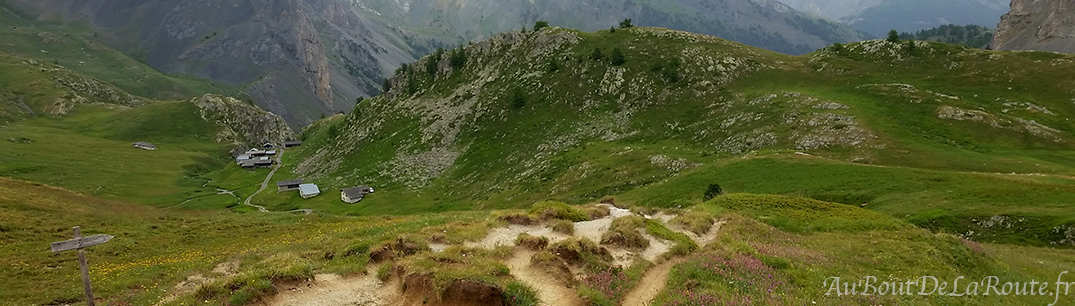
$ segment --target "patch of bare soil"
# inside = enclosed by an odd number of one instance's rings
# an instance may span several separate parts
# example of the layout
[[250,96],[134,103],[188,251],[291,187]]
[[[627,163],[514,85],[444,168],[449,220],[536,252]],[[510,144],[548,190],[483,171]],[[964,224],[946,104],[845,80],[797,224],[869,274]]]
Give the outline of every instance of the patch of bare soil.
[[391,305],[384,301],[394,298],[395,290],[381,290],[382,286],[381,282],[370,275],[375,275],[377,265],[372,265],[368,268],[367,275],[363,275],[344,277],[334,274],[322,274],[316,275],[314,281],[305,283],[300,283],[281,288],[279,293],[265,301],[260,305],[271,306],[355,306],[370,306]]
[[575,237],[584,237],[592,241],[597,242],[601,242],[601,237],[608,229],[614,219],[632,214],[628,209],[621,209],[610,205],[604,204],[610,211],[609,215],[603,218],[594,220],[578,222],[575,223]]
[[561,233],[555,232],[548,228],[543,226],[529,225],[513,225],[507,227],[493,228],[482,240],[475,242],[468,242],[464,244],[466,247],[473,248],[493,249],[499,246],[514,246],[517,238],[519,234],[526,233],[532,236],[539,237],[544,237],[548,238],[550,243],[554,243],[569,237]]
[[237,273],[239,266],[239,261],[229,261],[217,265],[212,271],[211,276],[205,276],[201,274],[197,274],[190,276],[185,280],[175,285],[171,293],[154,305],[161,305],[166,304],[174,300],[178,297],[184,295],[189,294],[197,290],[201,286],[212,282],[220,278],[231,276]]
[[557,280],[543,271],[532,266],[530,260],[535,252],[528,250],[518,250],[505,263],[515,278],[537,291],[541,304],[539,305],[553,305],[578,306],[585,305],[584,301],[578,297],[574,290],[568,288],[561,282]]

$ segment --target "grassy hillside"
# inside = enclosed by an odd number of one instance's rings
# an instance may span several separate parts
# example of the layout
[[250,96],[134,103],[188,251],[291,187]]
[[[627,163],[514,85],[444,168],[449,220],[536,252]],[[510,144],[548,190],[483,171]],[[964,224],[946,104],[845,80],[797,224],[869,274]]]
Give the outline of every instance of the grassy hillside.
[[208,80],[195,77],[168,75],[149,67],[144,61],[133,58],[104,44],[105,39],[109,39],[106,33],[97,33],[87,25],[74,22],[68,23],[57,23],[29,21],[10,11],[5,6],[0,6],[0,37],[4,37],[4,42],[0,44],[0,53],[35,59],[65,67],[75,72],[106,82],[134,95],[153,99],[168,100],[184,99],[209,93],[228,95],[249,100],[244,90],[238,87],[215,83]]
[[[242,146],[280,141],[291,132],[280,118],[237,100],[209,95],[186,101],[157,101],[132,95],[114,86],[54,64],[0,53],[0,130],[0,175],[67,188],[98,197],[129,200],[157,206],[175,206],[191,198],[205,198],[185,207],[220,208],[237,206],[237,200],[231,195],[215,195],[218,190],[205,186],[209,179],[220,175],[207,175],[231,163],[230,151]],[[144,151],[132,147],[131,142],[146,141],[158,145],[157,151]]]
[[[1072,166],[1072,93],[1069,81],[1075,58],[1059,54],[993,52],[940,43],[871,41],[833,46],[805,56],[785,56],[702,35],[648,28],[587,33],[555,28],[533,33],[507,33],[461,49],[436,54],[399,69],[387,94],[363,102],[348,115],[324,120],[304,130],[306,145],[292,152],[275,179],[304,178],[332,191],[360,184],[376,186],[379,193],[354,206],[341,203],[334,194],[303,201],[289,194],[260,194],[255,201],[277,208],[307,207],[342,213],[370,214],[513,207],[543,199],[583,203],[608,195],[621,195],[649,206],[685,206],[698,202],[707,184],[720,184],[733,191],[802,195],[866,206],[934,229],[966,234],[973,230],[980,239],[1045,245],[1072,241],[1065,229],[1071,226]],[[1029,220],[1015,227],[1037,233],[1028,237],[989,228],[994,224],[979,222],[995,217]],[[612,60],[614,49],[623,55],[623,63]]]
[[[238,284],[241,288],[259,281],[305,280],[315,271],[339,272],[363,271],[365,262],[347,254],[349,249],[363,245],[367,248],[381,241],[395,238],[399,234],[452,222],[472,221],[481,218],[481,214],[428,215],[419,217],[343,219],[330,216],[274,214],[239,214],[223,212],[195,212],[149,208],[144,205],[104,200],[52,187],[36,185],[0,177],[0,255],[0,275],[12,278],[0,293],[0,305],[67,304],[84,305],[74,253],[49,254],[47,245],[54,241],[70,239],[72,226],[81,225],[84,235],[109,234],[117,237],[106,244],[88,249],[87,255],[91,263],[91,274],[100,305],[151,305],[176,292],[176,285],[194,275]],[[185,289],[170,305],[193,305],[202,301],[193,295],[196,285]],[[221,263],[235,264],[228,270],[213,270]],[[233,298],[229,294],[215,299],[215,305]],[[340,254],[333,259],[325,254]]]
[[[981,244],[949,235],[936,235],[923,230],[892,222],[888,217],[841,205],[801,201],[791,198],[737,194],[718,198],[693,209],[721,215],[727,220],[718,236],[720,242],[691,256],[671,270],[667,287],[652,305],[706,305],[729,301],[754,305],[840,304],[845,305],[909,304],[920,305],[1029,305],[1054,303],[1053,295],[1021,296],[972,295],[960,296],[921,296],[921,283],[908,290],[906,285],[901,290],[914,293],[907,295],[878,295],[874,289],[870,296],[856,295],[837,296],[831,285],[831,277],[840,277],[841,282],[858,282],[858,293],[863,291],[864,277],[875,276],[873,284],[911,281],[926,275],[949,281],[964,276],[958,289],[950,287],[945,291],[967,294],[966,284],[994,276],[1004,279],[1051,279],[1075,263],[1067,257],[1070,250],[1057,250],[999,245]],[[926,285],[925,292],[936,289]]]
[[[981,244],[944,234],[938,235],[879,213],[840,204],[795,197],[730,193],[697,206],[648,212],[659,217],[633,225],[603,217],[599,206],[572,207],[550,202],[539,203],[528,211],[459,212],[398,217],[346,217],[317,214],[198,212],[162,209],[90,197],[55,188],[0,177],[0,275],[9,279],[0,295],[0,305],[55,304],[83,305],[74,253],[49,254],[46,244],[69,238],[71,225],[81,225],[85,234],[112,234],[117,238],[87,251],[99,305],[244,305],[254,303],[280,305],[280,297],[302,304],[306,289],[320,297],[305,302],[369,303],[364,295],[339,295],[351,291],[329,286],[341,280],[352,287],[398,298],[397,302],[382,301],[377,305],[418,305],[456,300],[460,284],[479,285],[511,305],[534,305],[545,296],[533,289],[559,285],[568,293],[560,302],[581,301],[581,305],[616,305],[648,277],[666,282],[653,273],[670,267],[667,283],[650,305],[709,305],[717,301],[736,301],[758,305],[817,304],[1032,305],[1051,302],[1049,296],[970,297],[962,298],[909,295],[862,298],[827,296],[823,280],[837,275],[852,281],[871,275],[887,282],[908,280],[929,274],[944,280],[965,275],[967,280],[996,275],[1005,281],[1054,279],[1059,271],[1075,269],[1071,250]],[[613,244],[592,242],[586,238],[569,239],[546,228],[563,223],[585,233],[584,224],[611,220],[620,233],[640,231],[654,243],[672,247],[659,257],[635,258],[624,267],[599,254],[631,252]],[[520,272],[522,268],[557,275],[560,263],[570,265],[577,274],[543,280]],[[594,252],[579,258],[553,256],[581,250]],[[699,246],[691,231],[715,239]],[[537,236],[516,240],[514,234],[522,229]],[[531,226],[507,225],[527,221]],[[524,259],[524,268],[513,262]]]

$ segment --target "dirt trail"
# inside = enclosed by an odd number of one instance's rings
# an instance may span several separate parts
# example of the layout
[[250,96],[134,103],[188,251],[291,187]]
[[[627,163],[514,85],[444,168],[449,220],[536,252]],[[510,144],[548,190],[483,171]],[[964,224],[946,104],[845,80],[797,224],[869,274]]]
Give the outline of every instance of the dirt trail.
[[475,242],[465,242],[464,246],[470,248],[477,248],[492,249],[501,246],[514,246],[517,238],[519,234],[526,233],[533,236],[543,236],[550,239],[550,243],[555,243],[569,237],[561,233],[555,232],[544,226],[534,226],[514,225],[514,224],[507,227],[502,227],[491,229],[482,240]]
[[682,263],[684,259],[679,258],[667,261],[648,270],[637,285],[623,298],[623,306],[641,306],[650,305],[653,300],[665,287],[672,267],[677,264]]
[[382,283],[374,277],[377,265],[370,265],[366,275],[344,277],[334,274],[316,274],[314,282],[300,283],[279,289],[279,293],[258,305],[271,306],[303,306],[308,305],[373,306],[388,305],[385,301],[392,299],[391,294],[395,294],[395,290],[382,290]]
[[[259,212],[271,212],[263,206],[254,204],[251,203],[252,198],[267,188],[270,181],[278,169],[282,167],[283,156],[285,151],[284,149],[280,149],[278,153],[276,162],[273,168],[263,181],[257,191],[253,193],[244,200],[242,204],[258,209]],[[296,210],[285,211],[288,213],[301,212],[307,214],[313,213],[313,209],[294,209]]]
[[553,278],[543,271],[533,268],[530,264],[530,259],[534,252],[527,250],[521,250],[515,252],[512,257],[506,260],[505,262],[514,277],[537,291],[541,304],[538,305],[561,306],[578,306],[585,305],[584,301],[571,289],[566,287],[560,282]]
[[[675,265],[684,262],[684,258],[680,257],[675,259],[664,262],[648,270],[637,285],[623,298],[623,306],[643,306],[650,305],[657,296],[666,286],[670,271]],[[674,230],[686,234],[702,248],[716,241],[717,235],[726,221],[719,221],[711,226],[709,230],[706,234],[699,236],[687,230],[669,225]]]
[[575,222],[575,237],[584,237],[594,242],[601,242],[601,236],[607,231],[613,220],[613,219],[634,214],[626,209],[622,209],[606,204],[602,204],[610,208],[610,214],[603,218],[589,221]]
[[263,206],[257,205],[251,203],[251,199],[262,191],[267,188],[269,182],[275,173],[282,165],[282,160],[284,153],[284,149],[280,149],[277,156],[277,161],[270,172],[266,177],[261,184],[259,189],[253,193],[244,200],[243,204],[257,209],[261,212],[270,212]]

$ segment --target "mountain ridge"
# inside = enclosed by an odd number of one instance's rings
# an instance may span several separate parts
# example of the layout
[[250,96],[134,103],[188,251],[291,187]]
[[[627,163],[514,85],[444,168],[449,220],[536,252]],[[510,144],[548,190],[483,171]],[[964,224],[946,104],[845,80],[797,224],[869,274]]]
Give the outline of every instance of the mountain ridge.
[[350,2],[339,0],[309,1],[282,0],[260,1],[194,2],[93,0],[87,1],[59,0],[32,1],[4,0],[3,5],[34,23],[87,23],[103,37],[96,38],[166,73],[192,75],[243,88],[258,105],[282,116],[295,127],[303,126],[322,116],[351,109],[357,98],[379,94],[384,79],[398,66],[443,47],[455,46],[505,31],[533,25],[535,21],[545,19],[557,25],[593,30],[607,29],[626,18],[633,18],[638,25],[659,25],[722,36],[787,53],[802,54],[833,43],[860,40],[862,35],[839,24],[797,12],[776,1],[726,0],[715,3],[693,0],[606,0],[590,3],[561,0],[527,1],[437,1],[427,0]]

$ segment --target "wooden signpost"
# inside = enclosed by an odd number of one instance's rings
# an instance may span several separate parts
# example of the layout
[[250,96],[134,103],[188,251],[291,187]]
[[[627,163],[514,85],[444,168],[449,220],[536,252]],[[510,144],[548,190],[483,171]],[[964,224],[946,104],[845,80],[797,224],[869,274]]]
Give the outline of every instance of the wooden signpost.
[[78,250],[78,259],[86,297],[87,306],[95,306],[95,303],[90,281],[88,269],[88,265],[85,253],[83,248],[106,243],[115,236],[107,235],[95,235],[82,238],[80,226],[73,227],[74,239],[51,243],[51,249],[53,253],[61,252],[71,250]]

